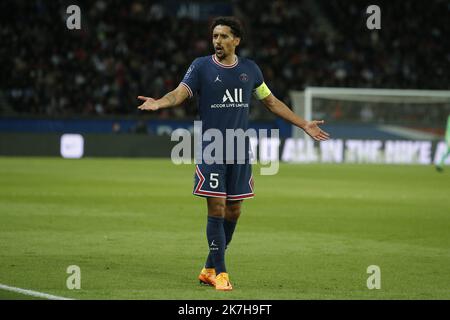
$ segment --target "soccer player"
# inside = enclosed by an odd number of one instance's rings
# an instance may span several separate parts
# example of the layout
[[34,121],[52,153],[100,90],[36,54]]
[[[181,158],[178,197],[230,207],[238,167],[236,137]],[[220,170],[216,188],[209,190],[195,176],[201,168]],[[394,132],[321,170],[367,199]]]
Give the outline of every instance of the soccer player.
[[447,121],[446,135],[445,138],[447,145],[447,149],[446,151],[439,162],[436,166],[436,170],[442,173],[445,161],[450,154],[450,116],[449,114]]
[[[240,21],[233,17],[219,17],[214,20],[211,27],[214,54],[197,58],[192,63],[178,87],[158,100],[148,97],[141,96],[137,97],[144,102],[138,108],[142,110],[157,110],[178,105],[197,94],[199,98],[198,106],[203,132],[209,129],[218,129],[225,138],[227,129],[241,129],[245,132],[248,128],[249,108],[252,94],[264,104],[273,113],[305,131],[309,136],[318,141],[328,140],[329,135],[318,127],[325,121],[306,121],[292,112],[286,105],[275,97],[265,83],[260,69],[254,61],[237,56],[235,52],[242,39],[243,31]],[[208,215],[206,233],[209,246],[209,254],[198,278],[202,283],[214,286],[217,290],[226,291],[233,290],[225,264],[225,250],[232,238],[240,214],[243,200],[254,197],[249,151],[249,143],[245,143],[245,149],[239,158],[239,149],[231,155],[224,153],[221,159],[223,163],[198,163],[194,172],[196,177],[193,194],[206,198]],[[225,140],[225,145],[233,142]],[[208,145],[203,142],[203,149]]]

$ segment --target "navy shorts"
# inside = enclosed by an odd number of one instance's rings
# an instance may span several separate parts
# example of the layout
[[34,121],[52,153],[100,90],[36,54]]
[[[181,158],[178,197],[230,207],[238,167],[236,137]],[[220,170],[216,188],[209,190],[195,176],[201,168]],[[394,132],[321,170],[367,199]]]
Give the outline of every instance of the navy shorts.
[[194,188],[193,194],[198,196],[207,197],[212,197],[225,198],[228,200],[240,200],[254,197],[254,185],[251,165],[250,163],[242,164],[206,164],[204,163],[196,165]]

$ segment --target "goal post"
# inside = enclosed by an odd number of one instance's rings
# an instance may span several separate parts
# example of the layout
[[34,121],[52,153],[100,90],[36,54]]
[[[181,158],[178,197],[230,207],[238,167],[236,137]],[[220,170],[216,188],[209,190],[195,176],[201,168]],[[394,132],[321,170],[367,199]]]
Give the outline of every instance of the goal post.
[[[293,111],[307,120],[325,120],[324,129],[330,133],[332,139],[320,143],[316,142],[300,129],[293,127],[292,132],[292,138],[286,139],[282,152],[282,160],[288,162],[356,163],[403,164],[426,164],[437,163],[447,151],[447,143],[443,140],[447,119],[450,114],[450,91],[444,90],[417,90],[353,88],[317,87],[308,87],[303,91],[290,91],[290,95]],[[445,163],[450,166],[450,156]]]
[[[316,110],[327,105],[329,109],[333,102],[339,102],[339,106],[347,106],[353,110],[358,112],[357,107],[373,109],[367,112],[375,112],[382,109],[384,113],[391,113],[400,112],[399,106],[406,110],[406,113],[400,115],[396,118],[387,116],[388,120],[383,118],[375,119],[371,122],[389,124],[389,122],[411,124],[411,121],[404,121],[411,116],[409,112],[419,119],[415,123],[419,123],[421,119],[420,115],[429,112],[435,116],[437,120],[444,122],[450,113],[450,90],[422,90],[400,89],[346,88],[328,87],[308,87],[303,91],[290,91],[290,95],[293,111],[307,120],[311,120],[318,115]],[[293,127],[292,134],[293,138],[306,138],[305,133],[300,129]],[[350,120],[358,123],[358,119],[347,119],[329,119],[328,122],[333,122],[333,120]],[[428,109],[435,107],[439,109]],[[436,126],[441,123],[435,123]]]

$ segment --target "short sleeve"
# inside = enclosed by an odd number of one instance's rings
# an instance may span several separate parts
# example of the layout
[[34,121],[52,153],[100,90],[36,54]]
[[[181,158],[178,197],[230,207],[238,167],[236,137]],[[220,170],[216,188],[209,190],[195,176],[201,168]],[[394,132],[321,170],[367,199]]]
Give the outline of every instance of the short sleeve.
[[260,85],[264,83],[264,80],[263,75],[260,69],[256,63],[254,64],[255,70],[255,84],[254,89],[255,89],[260,86]]
[[259,67],[255,64],[254,63],[255,71],[255,80],[253,92],[254,96],[259,100],[261,100],[265,98],[271,94],[271,92],[267,85],[264,83],[264,79],[261,71]]
[[190,66],[187,71],[183,79],[180,84],[186,87],[189,93],[189,96],[192,97],[199,89],[199,68],[200,64],[198,59],[195,59]]

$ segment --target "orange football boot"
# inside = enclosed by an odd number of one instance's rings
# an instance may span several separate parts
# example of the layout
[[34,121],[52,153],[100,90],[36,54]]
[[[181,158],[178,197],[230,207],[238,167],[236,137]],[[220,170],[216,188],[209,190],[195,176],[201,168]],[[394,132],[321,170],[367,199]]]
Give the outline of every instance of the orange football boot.
[[232,290],[232,286],[229,280],[229,276],[228,273],[223,272],[216,276],[215,281],[215,286],[216,290],[223,291],[230,291]]
[[213,268],[203,268],[198,278],[201,284],[209,285],[211,286],[215,286],[215,280],[216,276],[215,269]]

